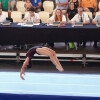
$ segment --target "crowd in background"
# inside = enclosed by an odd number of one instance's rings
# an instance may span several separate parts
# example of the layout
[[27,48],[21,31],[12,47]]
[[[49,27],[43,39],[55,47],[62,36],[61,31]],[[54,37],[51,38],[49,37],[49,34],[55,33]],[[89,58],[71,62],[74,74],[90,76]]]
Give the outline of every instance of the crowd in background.
[[[79,7],[83,7],[84,9],[84,11],[88,11],[89,13],[89,11],[93,13],[94,17],[95,16],[95,12],[98,11],[98,5],[100,0],[0,0],[0,9],[1,7],[3,11],[8,11],[9,15],[8,13],[9,16],[7,17],[11,17],[11,11],[14,10],[12,11],[17,11],[16,4],[18,1],[22,1],[26,2],[24,6],[26,9],[27,12],[31,6],[32,7],[33,7],[37,13],[41,11],[42,9],[43,11],[43,2],[46,1],[52,1],[54,4],[54,9],[60,9],[64,12],[62,13],[66,13],[69,7],[70,3],[73,3],[74,5],[74,9],[78,9]],[[12,1],[13,3],[13,8],[12,5]]]
[[[50,18],[48,19],[48,23],[51,24],[54,22],[58,21],[59,22],[62,24],[65,24],[66,22],[70,24],[72,24],[76,22],[83,22],[83,24],[90,24],[92,22],[94,24],[98,24],[96,23],[100,22],[100,15],[96,15],[96,13],[99,9],[98,10],[98,5],[100,0],[0,0],[0,21],[5,21],[5,18],[3,14],[2,16],[2,10],[8,12],[8,18],[11,18],[11,14],[12,10],[15,11],[17,11],[16,4],[19,1],[24,1],[25,3],[24,5],[26,13],[28,10],[29,12],[23,19],[23,21],[27,20],[32,21],[33,20],[39,22],[40,22],[40,19],[38,13],[42,11],[43,11],[43,2],[46,1],[52,1],[54,4],[54,9],[52,13],[51,14]],[[94,19],[91,21],[87,13],[83,13],[86,12],[91,12],[92,14]],[[47,46],[45,45],[49,46],[54,47],[54,43],[47,43],[43,45]],[[82,42],[84,43],[76,43],[79,45],[77,46],[82,45],[84,47],[86,46],[86,42]],[[94,47],[97,47],[97,41],[94,42]],[[75,43],[69,42],[69,44],[73,45],[72,48],[74,48],[74,44]],[[12,1],[13,3],[13,8],[12,5]],[[32,17],[32,20],[31,19]]]

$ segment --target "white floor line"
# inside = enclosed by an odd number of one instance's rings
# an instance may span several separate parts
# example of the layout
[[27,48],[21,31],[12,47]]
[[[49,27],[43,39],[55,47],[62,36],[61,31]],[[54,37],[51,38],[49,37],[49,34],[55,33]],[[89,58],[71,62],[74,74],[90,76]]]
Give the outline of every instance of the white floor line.
[[100,85],[96,85],[86,84],[60,84],[48,83],[37,83],[25,82],[0,82],[0,84],[21,84],[26,85],[24,84],[30,85],[28,84],[33,85],[54,85],[58,86],[56,85],[65,86],[85,86],[92,87],[90,86],[100,87]]
[[[47,74],[42,73],[38,73],[26,72],[26,75],[29,76],[31,75],[32,77],[36,76],[43,77],[63,77],[61,78],[65,77],[63,78],[67,77],[71,77],[72,78],[73,77],[74,78],[78,77],[76,78],[100,78],[100,74],[91,74],[93,75],[87,74],[65,74],[51,73],[45,73]],[[5,76],[9,77],[8,76],[9,74],[10,77],[10,75],[13,76],[11,75],[15,76],[19,76],[20,74],[20,72],[10,73],[10,71],[8,75],[8,73],[9,72],[0,72],[0,77]]]
[[[66,77],[75,78],[100,78],[100,77],[90,76],[85,75],[83,76],[77,75],[76,77],[75,75],[69,76],[70,75],[66,76],[68,75],[64,76],[59,75],[61,76],[56,75],[58,76],[50,75],[33,75],[31,74],[32,77],[38,76],[41,77],[57,77],[66,78],[64,77],[68,78]],[[17,74],[0,74],[0,77],[5,76],[9,77],[8,76],[8,75],[13,76],[11,75],[18,76],[19,76],[20,72],[19,74],[15,75]],[[31,76],[30,75],[26,73],[27,76]]]

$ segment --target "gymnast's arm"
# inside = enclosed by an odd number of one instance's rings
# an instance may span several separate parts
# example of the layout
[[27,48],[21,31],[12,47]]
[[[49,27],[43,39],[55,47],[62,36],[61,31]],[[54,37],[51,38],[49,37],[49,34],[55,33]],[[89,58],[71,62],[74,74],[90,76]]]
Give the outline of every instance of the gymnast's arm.
[[25,75],[24,70],[25,72],[25,67],[26,69],[27,65],[29,65],[29,57],[27,57],[24,63],[23,64],[23,65],[20,72],[20,77],[23,81],[24,80],[26,79],[21,75]]

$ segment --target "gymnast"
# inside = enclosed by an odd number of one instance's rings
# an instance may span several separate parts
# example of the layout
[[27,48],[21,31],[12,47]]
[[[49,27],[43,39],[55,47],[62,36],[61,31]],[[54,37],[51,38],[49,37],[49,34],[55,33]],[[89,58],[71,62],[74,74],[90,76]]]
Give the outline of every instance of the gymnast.
[[20,73],[20,78],[23,80],[25,80],[23,76],[24,75],[26,74],[24,72],[25,68],[31,68],[32,66],[31,59],[33,55],[34,57],[35,52],[36,53],[40,55],[45,55],[49,56],[51,61],[56,67],[60,72],[63,72],[64,70],[61,65],[56,55],[56,52],[53,50],[49,48],[40,46],[35,46],[31,48],[30,48],[26,54],[26,58],[22,66]]

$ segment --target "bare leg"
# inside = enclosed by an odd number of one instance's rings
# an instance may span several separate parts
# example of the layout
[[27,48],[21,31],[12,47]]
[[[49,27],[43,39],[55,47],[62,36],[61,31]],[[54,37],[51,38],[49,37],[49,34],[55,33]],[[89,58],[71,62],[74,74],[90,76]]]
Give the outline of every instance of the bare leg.
[[45,47],[43,47],[43,48],[48,50],[53,53],[54,58],[59,65],[59,66],[63,67],[62,66],[59,61],[56,55],[56,52],[53,50],[49,48]]
[[55,51],[49,48],[45,47],[42,48],[45,49],[51,52],[55,58],[54,60],[60,65],[58,66],[61,66],[62,67],[60,63],[59,62],[58,57],[57,59],[56,52]]
[[54,54],[55,54],[57,53],[53,50],[49,48],[45,47],[43,47],[43,49],[47,49],[48,50]]
[[60,66],[62,66],[59,61],[56,55],[57,54],[54,54],[54,58],[59,65]]
[[62,72],[63,70],[62,66],[59,65],[56,61],[53,53],[48,50],[44,48],[40,48],[36,49],[37,53],[41,54],[42,55],[46,55],[50,57],[51,62],[55,65],[58,70]]

